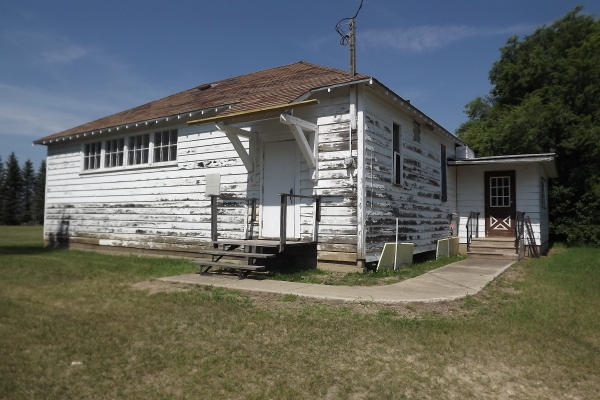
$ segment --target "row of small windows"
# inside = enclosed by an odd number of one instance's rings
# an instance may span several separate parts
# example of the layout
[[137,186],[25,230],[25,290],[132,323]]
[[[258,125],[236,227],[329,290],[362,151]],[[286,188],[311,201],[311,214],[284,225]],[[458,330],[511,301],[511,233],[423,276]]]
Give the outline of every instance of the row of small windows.
[[[166,131],[158,132],[133,136],[126,138],[113,139],[102,142],[89,143],[84,145],[83,158],[83,170],[93,170],[102,168],[110,168],[136,165],[140,165],[173,161],[177,160],[177,148],[178,134],[177,130],[168,130]],[[102,167],[102,152],[104,152],[104,163]],[[104,149],[101,147],[104,143]]]

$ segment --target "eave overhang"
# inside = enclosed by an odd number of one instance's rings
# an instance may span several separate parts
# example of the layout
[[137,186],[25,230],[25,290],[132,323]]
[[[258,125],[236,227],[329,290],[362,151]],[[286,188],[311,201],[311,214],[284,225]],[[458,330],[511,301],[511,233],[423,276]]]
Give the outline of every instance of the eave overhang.
[[62,142],[68,140],[96,137],[108,133],[114,134],[118,132],[122,133],[131,128],[153,127],[162,122],[170,122],[179,121],[183,122],[188,119],[198,115],[212,115],[221,113],[232,108],[237,103],[232,103],[212,107],[189,111],[182,113],[164,116],[138,121],[134,121],[118,125],[105,127],[88,131],[52,138],[44,138],[33,141],[33,145],[48,145],[54,143]]
[[233,119],[243,117],[251,117],[264,114],[300,108],[309,106],[318,105],[318,100],[314,99],[310,100],[301,101],[280,105],[256,109],[235,113],[228,114],[188,121],[189,126],[203,125],[204,124],[218,122],[227,122]]
[[467,159],[448,159],[448,166],[456,166],[491,165],[504,165],[528,163],[539,163],[544,169],[549,179],[558,177],[555,161],[556,153],[544,153],[540,154],[534,154],[514,155],[483,157]]

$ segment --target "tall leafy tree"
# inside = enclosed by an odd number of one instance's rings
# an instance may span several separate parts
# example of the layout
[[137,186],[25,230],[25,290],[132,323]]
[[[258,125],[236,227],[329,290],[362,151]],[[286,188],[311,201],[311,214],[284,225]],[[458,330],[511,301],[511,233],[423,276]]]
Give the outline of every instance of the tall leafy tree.
[[32,211],[34,192],[35,188],[36,176],[34,169],[33,164],[29,159],[24,164],[22,168],[22,182],[21,205],[21,209],[22,213],[20,219],[22,223],[28,223],[32,222]]
[[591,15],[581,13],[583,7],[577,7],[550,25],[538,28],[533,34],[522,39],[512,36],[501,50],[500,59],[495,62],[488,76],[493,86],[488,96],[477,98],[466,105],[465,112],[469,118],[457,131],[458,135],[469,144],[479,156],[509,154],[556,152],[559,178],[551,183],[550,197],[551,213],[551,230],[554,235],[571,242],[600,243],[600,50],[600,21]]
[[20,223],[19,216],[21,215],[22,203],[22,189],[23,185],[21,171],[19,163],[13,151],[6,162],[6,172],[4,186],[3,222],[6,225],[16,225]]
[[32,205],[32,221],[36,224],[43,224],[44,220],[45,204],[46,178],[46,162],[47,161],[43,160],[40,165],[37,175],[35,183],[35,187]]

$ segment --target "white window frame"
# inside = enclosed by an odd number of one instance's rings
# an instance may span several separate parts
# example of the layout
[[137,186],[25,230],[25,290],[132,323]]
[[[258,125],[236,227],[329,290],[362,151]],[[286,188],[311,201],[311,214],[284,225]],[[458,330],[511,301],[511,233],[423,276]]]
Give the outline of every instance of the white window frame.
[[[91,171],[89,172],[97,171],[102,169],[104,154],[104,144],[102,140],[94,140],[96,141],[91,141],[83,144],[81,154],[81,167],[82,171]],[[95,159],[99,156],[99,162],[94,161],[94,165],[98,165],[94,168],[86,168],[86,160],[88,160],[88,167],[89,165],[89,159],[93,157]],[[86,147],[93,145],[95,150],[93,155],[86,154]],[[97,150],[101,151],[97,154]],[[100,148],[98,149],[98,144]]]
[[[87,141],[81,144],[80,161],[81,161],[80,174],[89,174],[101,172],[111,172],[129,169],[141,169],[151,167],[165,167],[177,165],[179,145],[179,127],[171,128],[156,129],[133,133],[132,134],[103,138],[96,137],[92,140]],[[177,140],[174,160],[164,161],[154,161],[154,143],[155,133],[165,131],[177,131]],[[129,141],[131,137],[149,135],[148,156],[148,163],[129,164]],[[106,165],[106,142],[114,140],[120,140],[121,138],[124,142],[123,149],[123,165],[111,167]],[[93,143],[100,144],[101,149],[100,154],[100,164],[99,168],[91,169],[84,169],[86,156],[85,154],[86,146]]]
[[[122,168],[126,163],[126,137],[117,137],[113,138],[107,139],[103,141],[103,169],[115,169]],[[117,145],[120,140],[124,141],[121,150],[117,146],[117,151],[113,151],[113,148],[109,153],[107,143],[110,142],[117,142]],[[112,158],[112,154],[114,154],[118,161],[119,153],[123,154],[122,155],[121,165],[117,165],[113,166],[109,165]],[[108,161],[110,162],[107,164],[107,157],[110,157]]]
[[[392,184],[396,186],[403,186],[403,144],[402,125],[393,121],[392,128]],[[398,128],[398,136],[396,139],[396,133],[394,128],[397,126]],[[396,144],[398,145],[396,149]]]

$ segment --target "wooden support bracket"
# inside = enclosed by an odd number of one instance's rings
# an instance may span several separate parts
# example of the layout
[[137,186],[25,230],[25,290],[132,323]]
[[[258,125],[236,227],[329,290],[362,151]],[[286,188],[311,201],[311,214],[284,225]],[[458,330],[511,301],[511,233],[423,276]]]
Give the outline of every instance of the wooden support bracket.
[[245,167],[250,174],[254,171],[254,163],[252,159],[249,154],[244,147],[239,138],[241,136],[252,138],[256,138],[256,133],[247,131],[237,128],[222,124],[215,124],[215,127],[220,131],[224,133],[230,141],[241,159]]
[[[280,118],[280,122],[289,126],[291,131],[312,174],[311,178],[315,183],[318,179],[318,148],[319,144],[318,125],[309,122],[287,114],[281,114]],[[313,132],[312,149],[302,128]]]

